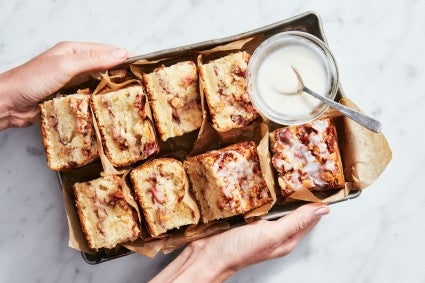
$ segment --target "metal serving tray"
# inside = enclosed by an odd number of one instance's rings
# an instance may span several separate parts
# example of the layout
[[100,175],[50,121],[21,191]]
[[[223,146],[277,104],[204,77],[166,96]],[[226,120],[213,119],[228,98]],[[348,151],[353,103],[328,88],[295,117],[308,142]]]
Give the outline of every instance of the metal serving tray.
[[[247,32],[232,36],[221,38],[169,49],[129,58],[125,63],[118,67],[122,67],[143,59],[150,60],[154,60],[184,56],[191,52],[198,51],[208,50],[218,46],[228,44],[228,43],[262,34],[265,39],[275,34],[286,31],[295,30],[307,32],[319,38],[327,44],[322,25],[319,15],[313,12],[307,12],[297,16],[269,25]],[[87,263],[92,264],[97,264],[133,253],[125,248],[120,246],[115,249],[109,250],[102,250],[95,254],[89,254],[82,252],[82,256]],[[304,203],[297,201],[296,203],[284,205],[276,205],[265,215],[260,219],[274,220],[284,216]],[[360,195],[361,191],[351,191],[348,196],[342,199],[328,203],[332,204],[356,198]],[[57,177],[62,188],[64,174],[71,174],[68,172],[58,172]],[[340,84],[336,99],[339,99],[344,95]],[[234,226],[238,226],[237,222]]]

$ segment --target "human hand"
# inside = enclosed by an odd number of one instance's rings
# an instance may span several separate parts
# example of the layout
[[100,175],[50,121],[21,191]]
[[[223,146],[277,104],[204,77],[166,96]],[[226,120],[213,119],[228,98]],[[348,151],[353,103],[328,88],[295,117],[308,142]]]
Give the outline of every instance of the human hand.
[[179,256],[154,278],[151,282],[222,282],[239,270],[250,265],[289,254],[293,249],[318,222],[322,216],[329,213],[329,209],[326,205],[316,204],[308,204],[275,221],[268,221],[262,220],[249,224],[203,239],[198,240],[189,244]]
[[88,72],[107,69],[120,64],[129,56],[125,49],[103,44],[74,42],[61,42],[24,64],[1,74],[0,75],[0,130],[9,127],[21,127],[30,125],[30,120],[36,112],[38,102],[48,96],[56,92],[76,77]]

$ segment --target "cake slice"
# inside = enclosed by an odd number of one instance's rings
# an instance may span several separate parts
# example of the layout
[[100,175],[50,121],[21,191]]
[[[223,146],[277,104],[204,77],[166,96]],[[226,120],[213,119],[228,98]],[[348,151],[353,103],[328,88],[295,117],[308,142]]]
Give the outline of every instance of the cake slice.
[[145,159],[159,151],[152,122],[146,114],[146,109],[147,98],[141,86],[132,86],[120,90],[102,94],[92,95],[91,104],[98,124],[103,146],[105,153],[112,165],[119,167],[129,165],[137,161]]
[[91,113],[89,107],[89,95],[81,94],[73,94],[62,97],[54,98],[39,105],[41,113],[41,124],[42,140],[45,148],[48,166],[53,170],[57,171],[76,168],[86,164],[94,160],[98,155],[97,151],[95,134],[92,123]]
[[74,184],[74,191],[77,210],[82,227],[83,232],[91,249],[109,248],[113,248],[118,244],[135,240],[139,237],[140,232],[137,222],[137,216],[135,211],[125,200],[123,196],[121,178],[113,175],[109,175],[87,182]]
[[341,158],[338,146],[335,126],[330,118],[323,120],[317,120],[310,123],[298,126],[292,126],[275,130],[270,135],[273,154],[272,159],[273,167],[278,171],[278,182],[283,195],[288,196],[299,189],[304,188],[311,190],[321,190],[342,188],[344,185],[344,178]]
[[[130,175],[134,190],[145,218],[148,230],[152,236],[158,236],[170,230],[189,224],[197,224],[199,220],[199,212],[195,203],[188,194],[189,192],[189,185],[186,174],[181,163],[177,160],[170,158],[162,158],[153,160],[142,165],[131,171]],[[192,204],[188,206],[188,201]]]
[[254,142],[243,142],[218,150],[211,151],[188,159],[184,162],[184,166],[189,178],[195,197],[199,204],[204,223],[217,219],[229,217],[244,213],[273,200],[263,178],[258,158],[256,146]]
[[199,65],[200,78],[214,127],[217,131],[222,132],[235,128],[239,128],[247,125],[252,121],[259,117],[258,113],[252,105],[247,92],[246,73],[247,66],[250,55],[245,52],[236,52],[204,64]]
[[165,141],[170,138],[182,135],[200,128],[203,119],[200,98],[198,90],[198,77],[195,63],[191,61],[184,61],[168,67],[162,66],[158,67],[151,73],[143,75],[144,81],[149,98],[149,102],[153,113],[155,124],[161,140]]

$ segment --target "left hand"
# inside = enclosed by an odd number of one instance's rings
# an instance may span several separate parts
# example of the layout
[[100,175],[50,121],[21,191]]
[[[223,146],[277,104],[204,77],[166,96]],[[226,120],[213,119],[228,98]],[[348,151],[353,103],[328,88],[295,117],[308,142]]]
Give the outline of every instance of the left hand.
[[30,120],[36,111],[39,101],[56,92],[78,75],[93,71],[107,69],[120,64],[129,56],[125,49],[103,44],[74,42],[61,42],[24,64],[8,71],[0,75],[0,109],[3,113],[0,116],[0,129],[10,127],[21,127],[30,125]]

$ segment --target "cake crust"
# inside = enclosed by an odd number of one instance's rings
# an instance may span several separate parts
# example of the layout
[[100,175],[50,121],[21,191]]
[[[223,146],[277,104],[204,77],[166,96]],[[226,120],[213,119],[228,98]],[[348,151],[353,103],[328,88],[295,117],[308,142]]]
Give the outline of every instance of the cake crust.
[[322,190],[342,188],[344,185],[344,178],[341,158],[337,141],[336,129],[333,121],[329,119],[317,120],[304,125],[281,128],[274,131],[270,135],[273,154],[272,159],[273,167],[278,171],[278,183],[284,196],[288,196],[299,189],[304,188],[311,190]]

